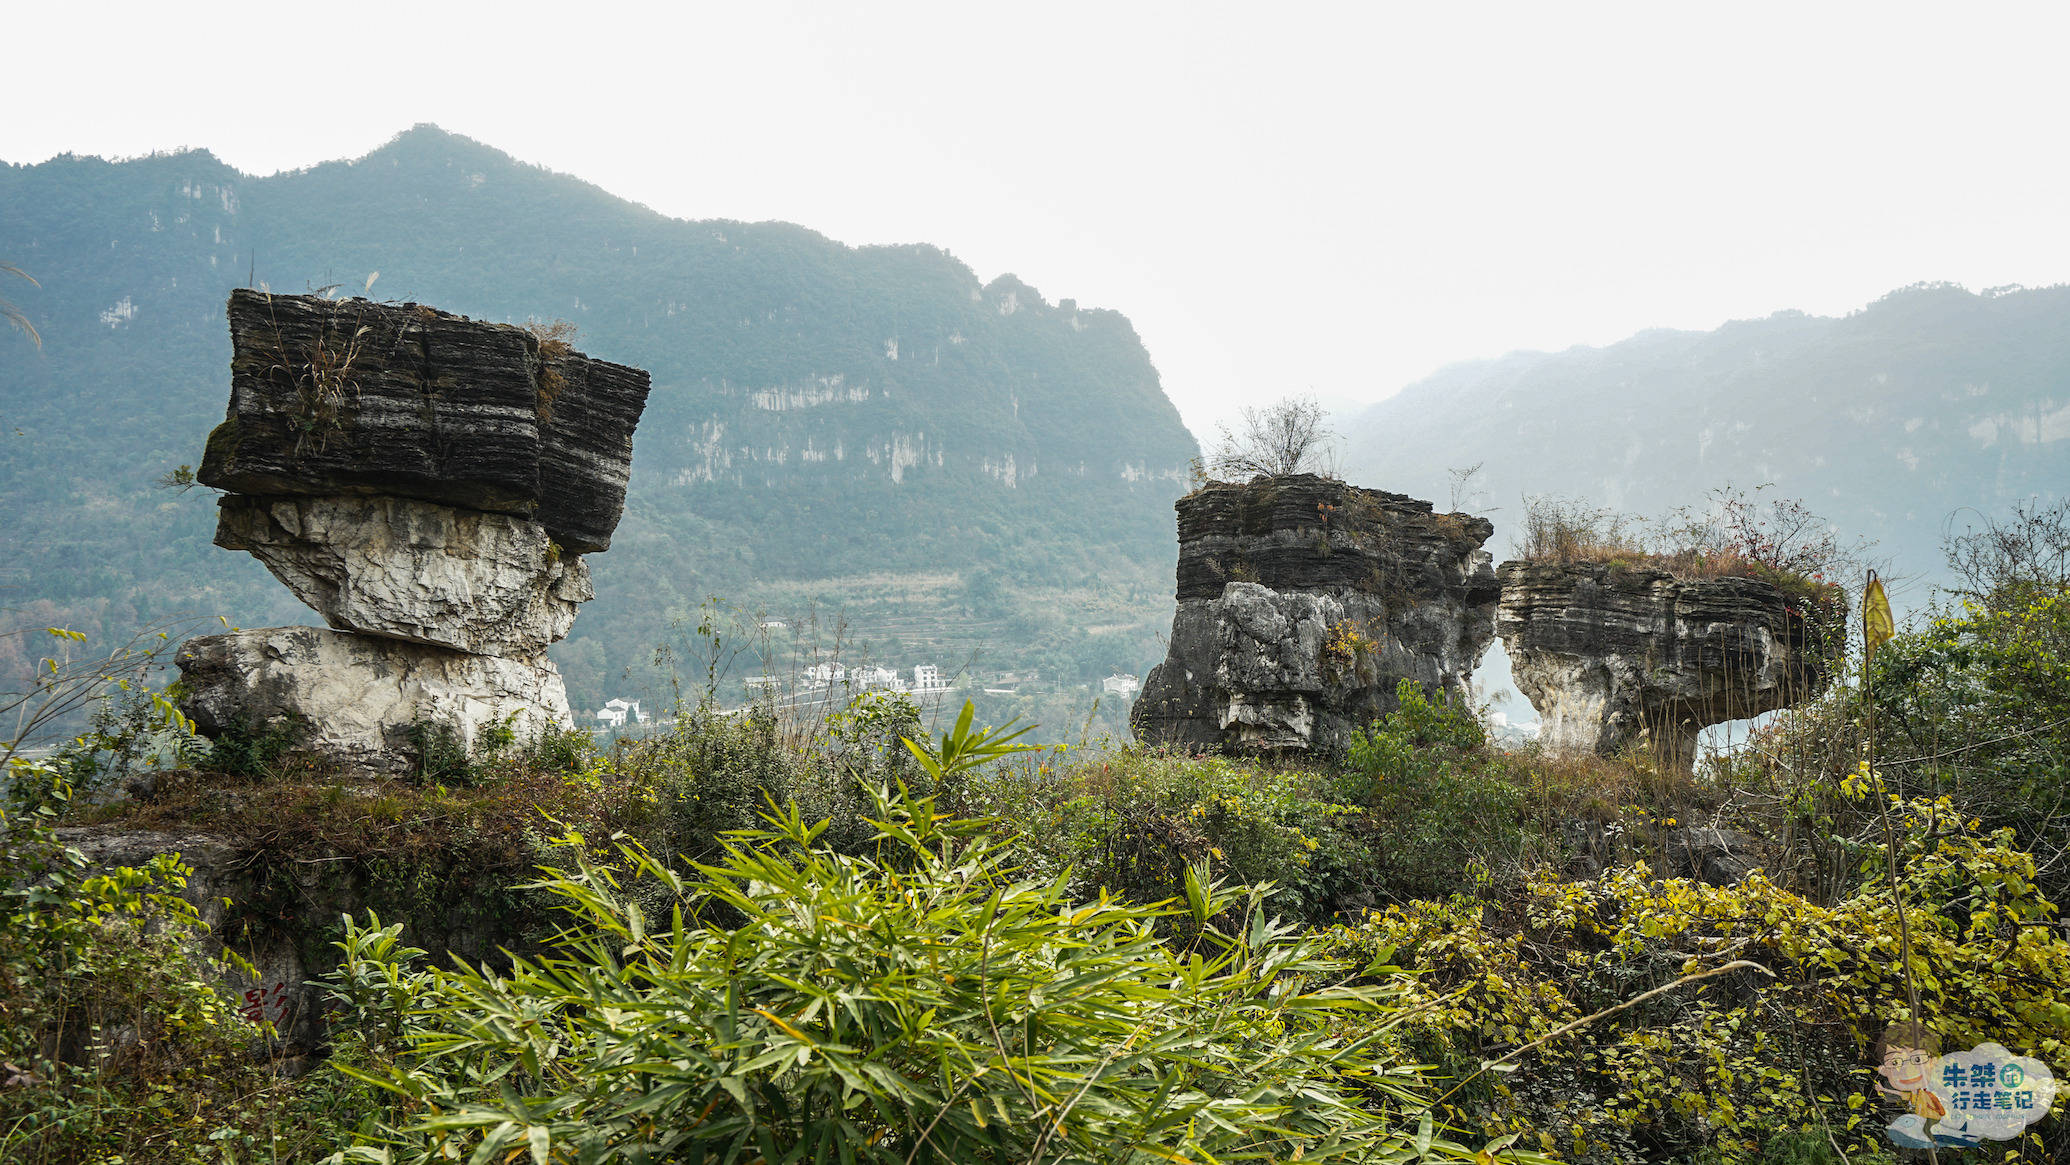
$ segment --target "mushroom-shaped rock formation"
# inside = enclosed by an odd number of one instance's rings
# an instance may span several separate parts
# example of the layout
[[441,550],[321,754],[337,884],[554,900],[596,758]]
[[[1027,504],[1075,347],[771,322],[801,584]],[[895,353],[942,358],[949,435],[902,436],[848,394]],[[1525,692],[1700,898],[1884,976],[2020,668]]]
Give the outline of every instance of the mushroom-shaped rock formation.
[[1430,503],[1311,475],[1291,475],[1238,484],[1212,483],[1178,501],[1177,609],[1167,659],[1152,671],[1130,715],[1138,739],[1226,751],[1339,753],[1355,731],[1397,708],[1397,685],[1403,678],[1463,698],[1472,669],[1491,640],[1498,588],[1483,544],[1493,528],[1479,516],[1434,513]]
[[180,652],[189,713],[206,734],[291,728],[300,749],[340,772],[403,773],[417,763],[418,725],[448,729],[465,741],[491,722],[525,731],[572,723],[561,679],[543,652],[571,628],[578,604],[592,597],[584,554],[606,550],[623,509],[633,434],[649,391],[646,372],[586,357],[556,339],[421,307],[238,291],[228,303],[233,349],[229,416],[210,436],[198,480],[223,490],[216,543],[251,553],[335,629],[280,628],[196,638]]
[[1515,561],[1500,566],[1501,599],[1498,623],[1517,685],[1543,716],[1542,744],[1552,750],[1613,755],[1634,743],[1649,746],[1662,766],[1686,772],[1693,767],[1698,734],[1706,726],[1780,709],[1815,694],[1827,679],[1827,665],[1804,612],[1771,582],[1738,576],[1688,581],[1658,569],[1586,562],[1564,564]]

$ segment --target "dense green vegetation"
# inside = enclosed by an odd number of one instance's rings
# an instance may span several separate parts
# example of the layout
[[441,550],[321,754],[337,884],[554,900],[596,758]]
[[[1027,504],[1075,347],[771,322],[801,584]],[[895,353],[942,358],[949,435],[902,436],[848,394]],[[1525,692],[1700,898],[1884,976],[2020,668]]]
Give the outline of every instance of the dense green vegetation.
[[[0,166],[0,254],[38,279],[8,292],[43,335],[40,350],[9,328],[0,339],[0,540],[16,551],[0,567],[0,601],[31,621],[113,635],[179,615],[224,616],[243,627],[314,620],[253,561],[211,547],[214,515],[205,490],[179,495],[149,488],[164,472],[198,461],[206,432],[223,416],[229,353],[222,309],[229,289],[251,280],[292,292],[341,283],[340,294],[367,292],[497,320],[566,319],[584,351],[651,370],[655,389],[637,438],[632,493],[613,551],[593,560],[598,597],[556,653],[578,708],[618,695],[657,697],[650,654],[713,593],[795,625],[815,610],[848,620],[848,652],[905,667],[929,661],[951,670],[978,651],[981,667],[1079,683],[1153,663],[1169,615],[1170,501],[1195,450],[1134,331],[1119,313],[1050,302],[1008,275],[986,284],[954,257],[927,245],[849,248],[796,225],[677,221],[431,127],[419,127],[364,158],[266,178],[245,177],[202,151],[113,162],[66,156],[35,166]],[[13,678],[28,661],[0,650],[0,673]]]
[[[1360,735],[1342,763],[1292,765],[1136,749],[1035,748],[964,719],[931,737],[906,698],[872,694],[827,723],[721,715],[692,701],[672,731],[598,752],[581,736],[481,741],[435,775],[355,789],[275,766],[260,741],[221,754],[237,772],[172,773],[127,800],[90,806],[113,767],[113,730],[46,761],[11,760],[5,1002],[7,1159],[29,1161],[438,1160],[1004,1160],[1417,1159],[1769,1165],[1891,1161],[1872,1064],[1878,1037],[1917,991],[1923,1017],[1950,1050],[1993,1039],[2070,1074],[2070,940],[2058,923],[2070,869],[2059,805],[2070,761],[2070,590],[2030,553],[1981,573],[1987,585],[1881,647],[1867,677],[1782,716],[1694,778],[1653,771],[1646,757],[1568,759],[1493,749],[1470,713],[1405,686],[1400,710]],[[250,859],[363,870],[358,921],[330,935],[331,1057],[298,1079],[273,1075],[267,1037],[226,1008],[177,888],[177,863],[83,879],[50,830],[58,818],[232,839]],[[502,958],[456,964],[411,947],[490,881],[504,886]],[[2060,1112],[2022,1141],[1942,1153],[1942,1161],[2057,1160],[2070,1146]],[[226,910],[225,931],[293,918],[291,895]],[[1694,825],[1740,831],[1724,874],[1691,847]],[[170,732],[162,705],[144,700],[128,721]],[[409,871],[435,860],[454,890],[422,886]]]

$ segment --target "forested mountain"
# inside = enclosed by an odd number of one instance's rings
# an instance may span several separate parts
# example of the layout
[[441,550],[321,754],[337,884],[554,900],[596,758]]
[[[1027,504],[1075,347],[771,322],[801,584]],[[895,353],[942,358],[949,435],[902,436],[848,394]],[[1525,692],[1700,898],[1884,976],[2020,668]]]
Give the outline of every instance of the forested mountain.
[[2001,516],[2019,499],[2070,493],[2070,287],[1973,293],[1950,285],[1922,285],[1897,291],[1841,319],[1786,312],[1705,332],[1651,331],[1604,348],[1516,354],[1446,369],[1341,424],[1348,442],[1347,476],[1355,481],[1442,499],[1451,497],[1450,470],[1482,465],[1461,506],[1494,513],[1499,556],[1526,494],[1557,493],[1645,515],[1705,502],[1708,491],[1727,485],[1801,499],[1848,535],[1869,538],[1898,575],[1933,578],[1944,566],[1939,547],[1946,522]]
[[181,496],[150,488],[164,471],[195,462],[227,396],[226,292],[249,283],[297,293],[331,284],[376,298],[415,301],[491,320],[568,319],[589,354],[650,369],[655,389],[638,435],[628,511],[611,552],[593,560],[598,597],[557,651],[578,708],[614,694],[709,594],[791,621],[810,610],[841,618],[887,662],[906,664],[983,649],[992,666],[1080,678],[1150,663],[1170,608],[1171,508],[1195,449],[1131,325],[1119,313],[1050,302],[1009,275],[984,286],[968,267],[929,245],[850,248],[793,224],[674,220],[468,140],[422,125],[363,158],[257,179],[199,151],[116,162],[70,156],[0,170],[0,255],[41,282],[7,289],[43,333],[41,351],[12,331],[0,336],[0,599],[18,623],[65,623],[108,636],[178,614],[222,615],[241,625],[312,620],[253,560],[210,547],[215,512],[203,490]]

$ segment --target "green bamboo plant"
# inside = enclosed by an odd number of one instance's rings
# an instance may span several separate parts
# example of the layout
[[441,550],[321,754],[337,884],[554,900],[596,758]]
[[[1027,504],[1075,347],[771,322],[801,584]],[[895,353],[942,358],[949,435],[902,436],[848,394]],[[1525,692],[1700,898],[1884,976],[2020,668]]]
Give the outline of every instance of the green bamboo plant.
[[[818,843],[825,825],[773,806],[765,828],[729,835],[721,858],[687,875],[629,844],[606,866],[577,846],[574,870],[550,869],[536,887],[556,897],[569,922],[545,957],[516,960],[511,972],[415,970],[393,927],[349,925],[333,990],[384,1045],[344,1070],[395,1094],[387,1120],[332,1162],[860,1162],[905,1165],[964,1162],[1492,1161],[1504,1142],[1473,1151],[1437,1135],[1415,1069],[1396,1057],[1390,968],[1347,967],[1265,912],[1270,887],[1227,888],[1191,872],[1183,902],[1071,901],[1066,877],[1025,880],[983,823],[936,814],[934,801],[875,789],[875,855],[844,856]],[[1011,736],[972,729],[967,713],[940,745],[913,746],[943,776],[1011,750]],[[1187,946],[1160,939],[1160,920],[1191,916]]]

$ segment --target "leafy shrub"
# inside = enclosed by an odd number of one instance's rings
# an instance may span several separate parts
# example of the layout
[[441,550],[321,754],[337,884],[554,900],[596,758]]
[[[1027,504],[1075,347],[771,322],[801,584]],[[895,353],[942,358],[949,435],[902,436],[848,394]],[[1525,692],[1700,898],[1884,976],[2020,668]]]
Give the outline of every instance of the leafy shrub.
[[[1884,771],[1901,787],[1919,794],[1956,796],[1966,811],[2015,828],[2046,857],[2070,853],[2070,827],[2063,824],[2070,799],[2070,588],[2048,592],[2037,588],[2002,592],[1998,603],[1971,602],[1961,611],[1934,618],[1921,630],[1896,637],[1878,651],[1870,679]],[[2070,871],[2050,884],[2058,895],[2070,890]]]
[[1187,870],[1198,866],[1243,883],[1272,882],[1281,889],[1276,902],[1289,916],[1326,920],[1335,906],[1323,874],[1341,863],[1335,850],[1347,840],[1342,818],[1356,811],[1331,800],[1326,782],[1316,772],[1221,755],[1193,756],[1157,749],[1127,749],[1075,759],[1070,749],[1057,747],[1018,767],[1002,767],[959,795],[956,803],[969,812],[1003,817],[1018,834],[1029,868],[1046,876],[1070,870],[1080,896],[1091,898],[1105,892],[1147,903],[1181,896]]
[[1402,680],[1397,689],[1398,709],[1351,739],[1346,773],[1338,781],[1341,796],[1370,809],[1363,823],[1374,836],[1376,893],[1387,899],[1441,898],[1459,888],[1461,875],[1472,866],[1514,868],[1525,860],[1524,789],[1511,778],[1510,769],[1487,751],[1485,733],[1471,711],[1443,697],[1433,702],[1413,680]]
[[211,743],[201,763],[206,769],[245,779],[261,779],[281,775],[285,770],[284,765],[301,735],[300,726],[288,721],[259,729],[244,721],[227,726]]
[[215,1123],[206,1103],[254,1082],[265,1066],[254,1061],[261,1033],[242,1018],[220,985],[231,968],[203,952],[207,933],[193,906],[178,894],[192,870],[164,854],[140,868],[121,867],[90,874],[80,852],[59,840],[52,823],[72,790],[55,765],[10,757],[0,793],[0,1048],[0,1159],[25,1165],[83,1161],[168,1159],[183,1139],[199,1140]]
[[431,785],[463,787],[475,784],[476,777],[466,742],[450,723],[420,721],[410,723],[407,733],[416,761],[416,777],[420,782]]
[[[1018,878],[1005,847],[972,822],[944,819],[930,801],[879,800],[881,858],[840,855],[818,842],[823,829],[790,810],[770,816],[768,828],[734,835],[696,883],[634,847],[621,851],[629,869],[669,887],[677,902],[667,920],[648,917],[617,874],[582,861],[542,881],[570,916],[556,951],[501,978],[465,968],[437,975],[400,967],[392,933],[353,927],[336,989],[366,1010],[402,1009],[402,1049],[382,1071],[352,1070],[400,1097],[379,1138],[332,1159],[388,1162],[503,1159],[917,1162],[1405,1159],[1425,1149],[1436,1159],[1476,1159],[1423,1124],[1416,1077],[1386,1050],[1396,986],[1331,987],[1348,970],[1264,914],[1262,896],[1188,880],[1186,904],[1148,908],[1109,900],[1078,906],[1062,881]],[[1158,939],[1158,923],[1180,912],[1193,918],[1194,942],[1177,950]],[[745,920],[725,930],[700,923],[716,912]],[[1226,910],[1241,922],[1225,932],[1209,922]]]
[[902,742],[908,738],[923,738],[919,706],[905,693],[865,690],[829,718],[818,762],[797,765],[793,794],[809,816],[829,821],[826,841],[845,852],[855,852],[875,834],[867,819],[872,811],[866,790],[878,787],[906,787],[923,796],[936,792],[936,784]]
[[758,707],[741,716],[727,716],[712,704],[680,707],[674,730],[632,743],[624,752],[624,765],[640,783],[654,791],[661,820],[656,840],[664,850],[690,861],[705,861],[721,852],[720,836],[733,830],[755,827],[766,804],[787,802],[795,796],[805,765],[785,748],[774,715]]
[[75,795],[89,797],[108,787],[118,787],[132,775],[156,770],[181,767],[208,756],[210,744],[195,734],[193,723],[178,711],[175,691],[157,691],[138,678],[118,677],[109,685],[106,696],[95,704],[87,730],[60,748],[56,759]]
[[415,777],[421,784],[462,789],[528,772],[575,774],[584,772],[596,758],[595,738],[586,730],[543,727],[529,738],[521,738],[514,725],[515,714],[504,719],[487,721],[476,729],[471,745],[451,724],[418,720],[408,726],[407,735],[416,760]]
[[579,728],[562,730],[547,728],[525,743],[520,758],[525,767],[538,771],[567,774],[585,773],[591,769],[598,756],[595,738],[589,731]]
[[[1880,1154],[1881,1124],[1868,1059],[1878,1033],[1906,1007],[1896,914],[1886,885],[1872,878],[1830,907],[1792,893],[1757,871],[1733,887],[1657,877],[1642,863],[1571,884],[1542,872],[1529,885],[1521,920],[1464,899],[1393,907],[1336,933],[1342,958],[1390,956],[1420,974],[1408,997],[1417,1049],[1470,1075],[1481,1061],[1529,1047],[1577,1019],[1732,959],[1752,959],[1775,975],[1739,972],[1664,994],[1525,1054],[1513,1075],[1475,1077],[1448,1098],[1450,1116],[1489,1133],[1522,1132],[1576,1161],[1631,1162],[1692,1157],[1750,1165],[1829,1134],[1859,1160]],[[2035,886],[2035,864],[2006,831],[1981,832],[1942,802],[1912,801],[1897,805],[1914,972],[1930,1024],[1951,1048],[1993,1040],[2037,1054],[2059,1074],[2070,1066],[2070,1008],[2059,996],[2070,978],[2070,940],[2050,929],[2057,911]],[[1874,794],[1865,776],[1853,784],[1852,796]]]

